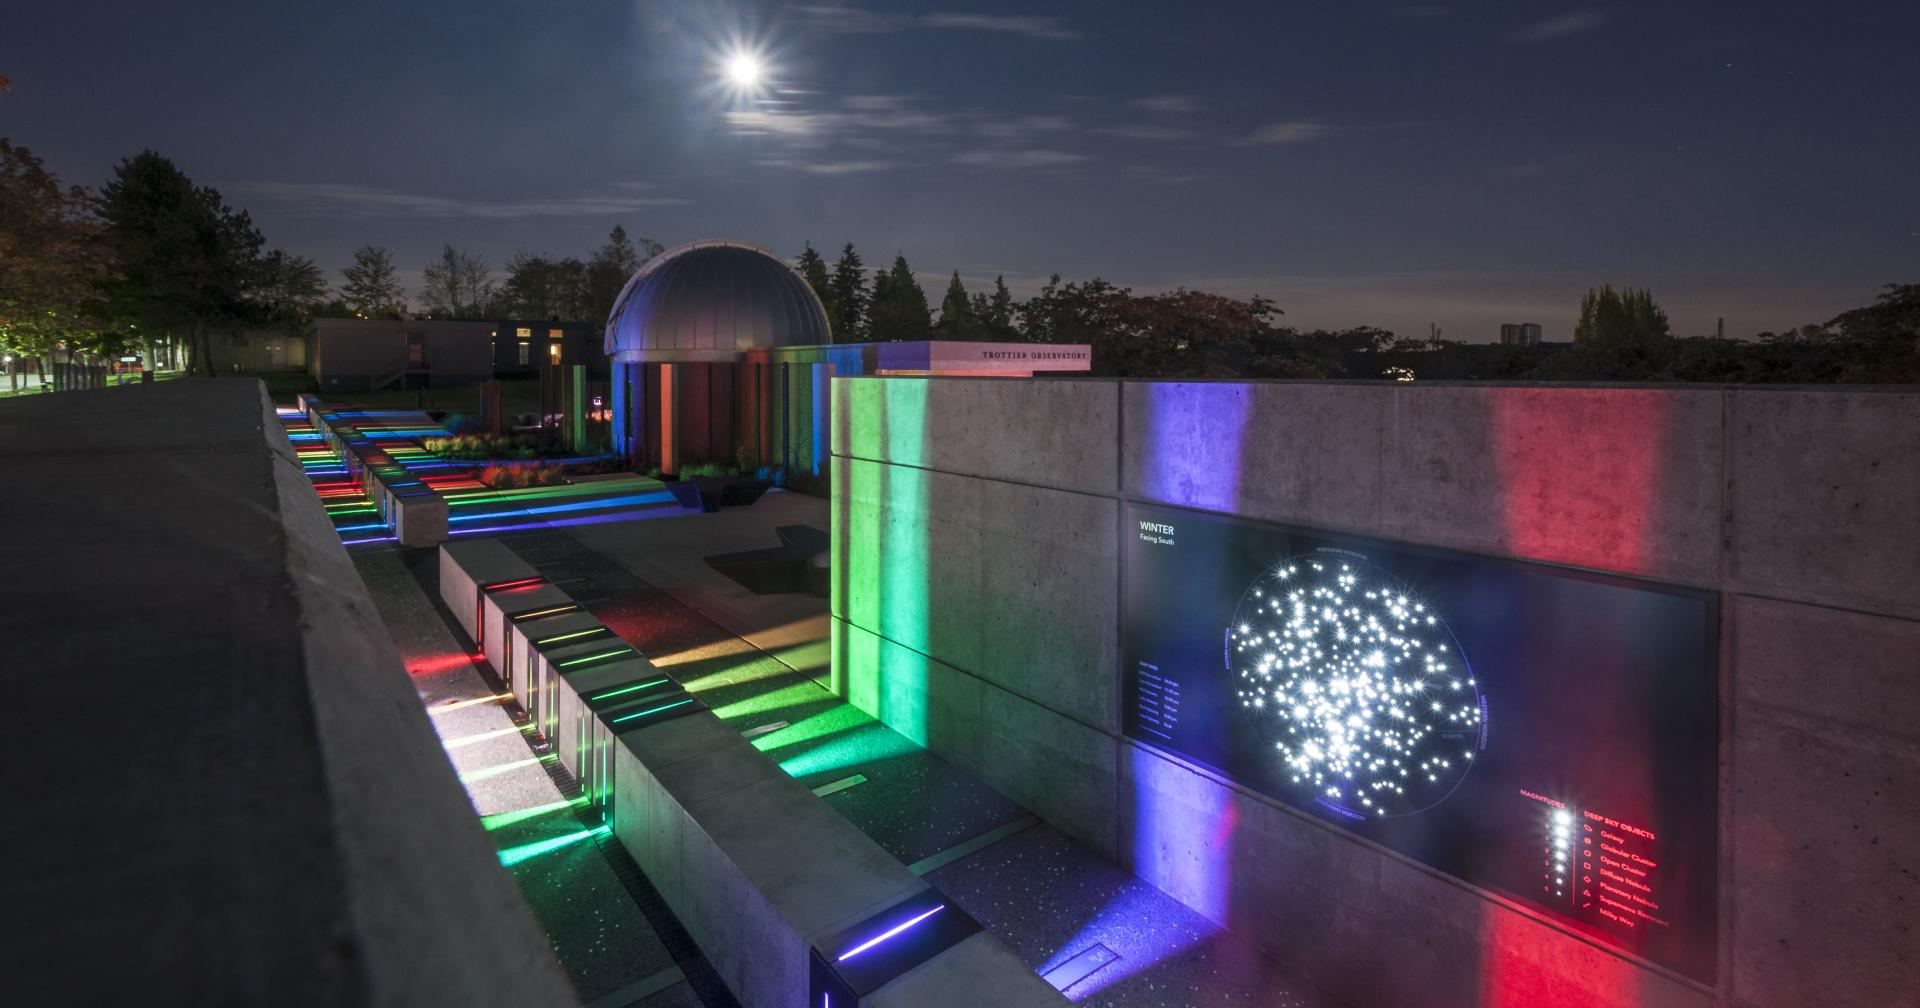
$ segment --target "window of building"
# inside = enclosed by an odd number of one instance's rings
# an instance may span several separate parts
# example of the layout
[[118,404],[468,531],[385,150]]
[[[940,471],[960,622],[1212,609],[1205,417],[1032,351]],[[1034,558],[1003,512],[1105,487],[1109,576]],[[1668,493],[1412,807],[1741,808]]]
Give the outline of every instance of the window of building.
[[516,336],[521,340],[529,340],[531,337],[531,329],[527,327],[520,327],[516,329]]
[[549,338],[552,340],[562,340],[564,336],[564,331],[560,329],[549,329]]
[[557,366],[561,363],[562,346],[558,343],[549,343],[549,356],[550,364]]
[[523,340],[518,343],[518,350],[517,354],[518,364],[524,366],[529,364],[530,360],[530,345],[528,341]]

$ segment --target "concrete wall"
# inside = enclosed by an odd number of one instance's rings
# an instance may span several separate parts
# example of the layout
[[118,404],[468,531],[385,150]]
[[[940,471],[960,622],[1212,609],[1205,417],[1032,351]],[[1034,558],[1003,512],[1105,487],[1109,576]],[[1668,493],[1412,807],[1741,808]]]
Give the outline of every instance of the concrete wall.
[[257,381],[193,380],[0,401],[0,525],[15,531],[0,554],[0,631],[14,732],[0,902],[7,910],[0,956],[12,1004],[311,1004],[572,1003],[573,994],[540,930],[481,829],[402,664]]
[[[852,378],[834,381],[834,685],[850,698],[1216,921],[1251,933],[1355,1005],[1874,1006],[1909,1003],[1920,986],[1920,822],[1920,395],[1911,391],[1515,387],[1333,383],[1155,383]],[[1173,504],[1354,534],[1652,577],[1722,593],[1721,966],[1711,988],[1619,956],[1480,891],[1118,736],[1119,512],[1125,501]]]

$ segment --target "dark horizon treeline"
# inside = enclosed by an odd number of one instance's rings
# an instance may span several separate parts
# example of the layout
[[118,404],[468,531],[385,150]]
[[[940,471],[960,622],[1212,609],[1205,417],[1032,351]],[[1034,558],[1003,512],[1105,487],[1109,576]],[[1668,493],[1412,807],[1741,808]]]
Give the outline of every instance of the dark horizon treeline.
[[[1920,383],[1920,284],[1890,284],[1873,302],[1827,321],[1748,340],[1675,336],[1650,292],[1603,287],[1587,292],[1573,342],[1536,348],[1406,338],[1372,327],[1304,331],[1281,324],[1281,307],[1263,296],[1242,299],[1186,288],[1141,295],[1100,278],[1068,283],[1057,274],[1026,300],[1015,300],[1000,276],[988,290],[970,292],[954,270],[936,312],[901,252],[886,268],[869,270],[850,242],[830,265],[808,241],[792,264],[822,301],[836,343],[934,339],[1090,344],[1096,375],[1152,378],[1451,379],[1455,380]],[[318,317],[412,317],[390,253],[378,244],[362,245],[334,288],[311,259],[267,247],[252,218],[151,150],[123,160],[97,193],[62,186],[31,152],[0,137],[0,351],[42,359],[57,351],[101,360],[167,340],[188,346],[193,368],[211,374],[213,336],[265,328],[298,335]],[[604,244],[581,258],[516,251],[498,282],[483,258],[447,245],[422,271],[421,313],[429,318],[520,319],[603,324],[623,284],[662,245],[614,226]]]

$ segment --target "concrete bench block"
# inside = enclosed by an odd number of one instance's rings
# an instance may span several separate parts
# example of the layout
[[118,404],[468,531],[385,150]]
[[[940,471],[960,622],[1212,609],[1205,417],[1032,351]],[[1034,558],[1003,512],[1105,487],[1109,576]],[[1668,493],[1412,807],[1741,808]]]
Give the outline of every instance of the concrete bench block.
[[563,638],[577,640],[586,638],[566,636],[605,629],[598,619],[585,609],[568,609],[552,615],[510,620],[508,625],[505,664],[497,670],[510,689],[517,679],[525,678],[536,655],[535,642],[546,642],[543,648],[565,643]]
[[471,640],[479,640],[479,586],[537,577],[538,572],[498,540],[470,540],[458,542],[447,542],[440,545],[440,596]]
[[508,629],[512,620],[547,609],[572,605],[572,600],[562,591],[544,583],[521,584],[494,590],[487,590],[487,581],[480,583],[479,624],[479,645],[487,660],[497,669],[504,667],[510,642]]

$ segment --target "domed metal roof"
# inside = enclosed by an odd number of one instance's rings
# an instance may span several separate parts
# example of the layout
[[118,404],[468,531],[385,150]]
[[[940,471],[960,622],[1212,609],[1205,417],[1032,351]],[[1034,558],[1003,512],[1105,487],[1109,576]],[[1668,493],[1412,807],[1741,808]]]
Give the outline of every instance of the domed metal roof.
[[705,239],[665,250],[642,265],[617,297],[606,326],[605,351],[617,362],[686,362],[738,360],[740,353],[753,349],[831,343],[826,311],[806,281],[782,260],[763,247],[739,241]]

